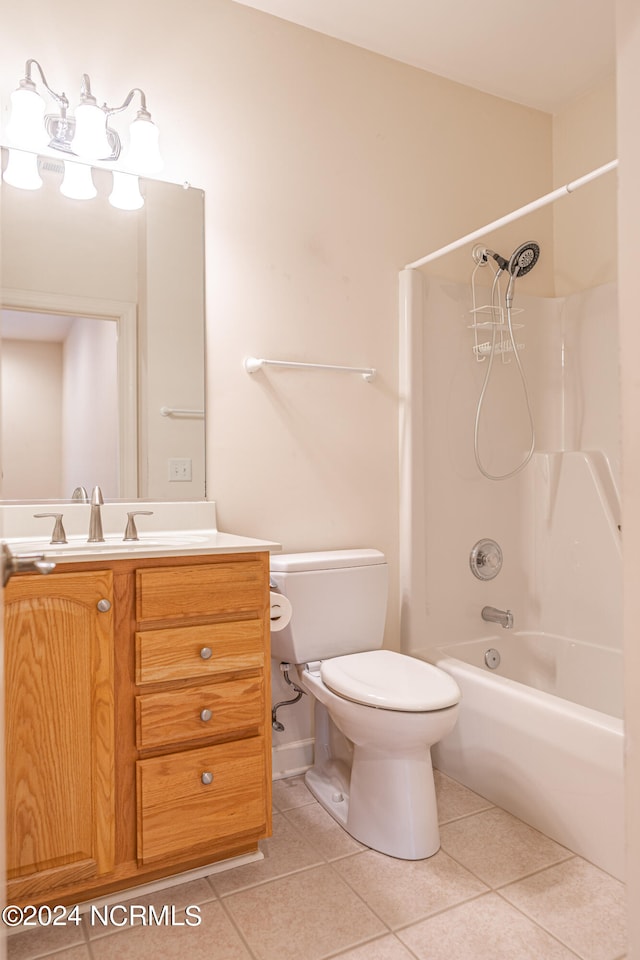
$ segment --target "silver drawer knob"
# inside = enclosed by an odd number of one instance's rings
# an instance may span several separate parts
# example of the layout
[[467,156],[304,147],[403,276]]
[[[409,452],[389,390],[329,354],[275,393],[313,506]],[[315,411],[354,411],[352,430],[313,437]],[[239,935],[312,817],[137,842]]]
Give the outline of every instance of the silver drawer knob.
[[200,715],[200,719],[204,722],[209,722],[212,718],[212,710],[206,708],[201,711]]
[[100,599],[97,604],[97,609],[101,612],[107,612],[111,609],[112,603],[107,599]]
[[201,780],[204,785],[208,785],[212,783],[213,779],[213,773],[209,772],[204,772],[201,776]]
[[212,651],[210,647],[205,647],[200,650],[200,657],[204,660],[209,660],[212,656]]

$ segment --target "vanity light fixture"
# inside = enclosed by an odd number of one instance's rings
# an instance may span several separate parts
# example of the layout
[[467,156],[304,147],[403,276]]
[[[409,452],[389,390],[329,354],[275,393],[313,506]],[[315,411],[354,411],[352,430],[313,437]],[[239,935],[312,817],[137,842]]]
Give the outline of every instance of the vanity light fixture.
[[[140,104],[136,117],[131,123],[129,148],[125,155],[127,170],[141,175],[159,172],[163,164],[158,145],[158,131],[147,108],[145,92],[138,88],[132,88],[119,106],[99,105],[91,91],[91,83],[88,74],[83,74],[80,95],[80,101],[73,116],[68,113],[69,101],[65,93],[58,93],[49,86],[42,68],[36,59],[28,59],[25,66],[25,75],[11,96],[12,111],[6,134],[12,145],[19,149],[38,152],[47,148],[59,151],[85,161],[114,162],[120,158],[122,146],[119,134],[109,126],[109,118],[129,108],[135,96],[139,96]],[[40,94],[32,77],[34,66],[38,71],[42,85],[57,106],[57,113],[45,114],[45,102]]]
[[60,188],[60,192],[68,198],[80,200],[91,199],[97,197],[97,190],[92,178],[91,167],[88,165],[69,160],[64,160],[64,175]]
[[9,151],[7,166],[3,174],[3,178],[8,184],[22,189],[33,190],[39,189],[43,184],[38,167],[38,158],[37,154],[21,150],[14,149]]
[[109,197],[109,203],[114,207],[125,210],[135,210],[140,208],[144,205],[144,200],[140,192],[138,178],[137,176],[119,171],[113,171],[113,186],[112,191]]

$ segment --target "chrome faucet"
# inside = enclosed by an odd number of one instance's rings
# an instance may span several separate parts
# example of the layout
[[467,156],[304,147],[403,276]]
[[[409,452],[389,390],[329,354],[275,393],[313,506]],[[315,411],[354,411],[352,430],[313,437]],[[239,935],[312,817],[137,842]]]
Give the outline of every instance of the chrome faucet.
[[500,624],[504,629],[510,629],[513,627],[514,619],[512,612],[509,610],[504,611],[491,606],[485,606],[481,612],[482,619],[486,621]]
[[104,502],[103,496],[99,486],[95,486],[92,492],[90,510],[90,518],[88,542],[104,542],[104,539],[101,514],[101,507]]

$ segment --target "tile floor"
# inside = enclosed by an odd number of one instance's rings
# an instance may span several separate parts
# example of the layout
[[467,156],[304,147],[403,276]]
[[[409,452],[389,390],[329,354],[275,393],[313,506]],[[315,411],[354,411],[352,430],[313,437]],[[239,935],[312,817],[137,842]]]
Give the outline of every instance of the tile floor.
[[399,861],[367,849],[344,833],[315,801],[299,777],[274,783],[274,836],[262,844],[264,859],[134,900],[135,904],[175,905],[177,918],[188,904],[200,905],[201,925],[102,927],[88,925],[36,929],[9,937],[8,960],[152,960],[321,960],[566,960],[623,960],[625,953],[625,909],[623,884],[436,770],[442,847],[432,859],[414,862]]

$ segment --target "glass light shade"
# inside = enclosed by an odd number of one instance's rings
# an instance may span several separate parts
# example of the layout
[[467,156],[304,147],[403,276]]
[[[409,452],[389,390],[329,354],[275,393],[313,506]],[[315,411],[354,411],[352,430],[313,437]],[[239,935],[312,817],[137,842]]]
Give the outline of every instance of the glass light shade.
[[71,144],[71,148],[76,155],[87,160],[97,160],[109,158],[111,154],[111,147],[108,140],[106,130],[107,117],[104,111],[95,104],[86,102],[79,105],[75,112],[75,131]]
[[92,199],[96,197],[97,191],[92,178],[91,168],[87,165],[66,160],[64,162],[64,176],[60,188],[60,192],[66,197],[79,200]]
[[43,183],[38,170],[38,158],[37,154],[9,148],[8,155],[8,163],[3,175],[4,182],[22,189],[35,190],[40,188]]
[[37,151],[43,149],[48,145],[49,139],[44,122],[45,103],[41,96],[34,90],[24,87],[20,87],[11,93],[11,116],[6,129],[7,138],[13,144],[26,150]]
[[113,186],[112,191],[109,197],[109,203],[114,207],[125,210],[135,210],[141,208],[144,204],[144,200],[140,192],[138,177],[134,175],[117,171],[113,171]]
[[129,125],[129,145],[126,165],[142,174],[151,174],[159,172],[164,164],[158,147],[159,133],[158,127],[149,119],[139,116]]

